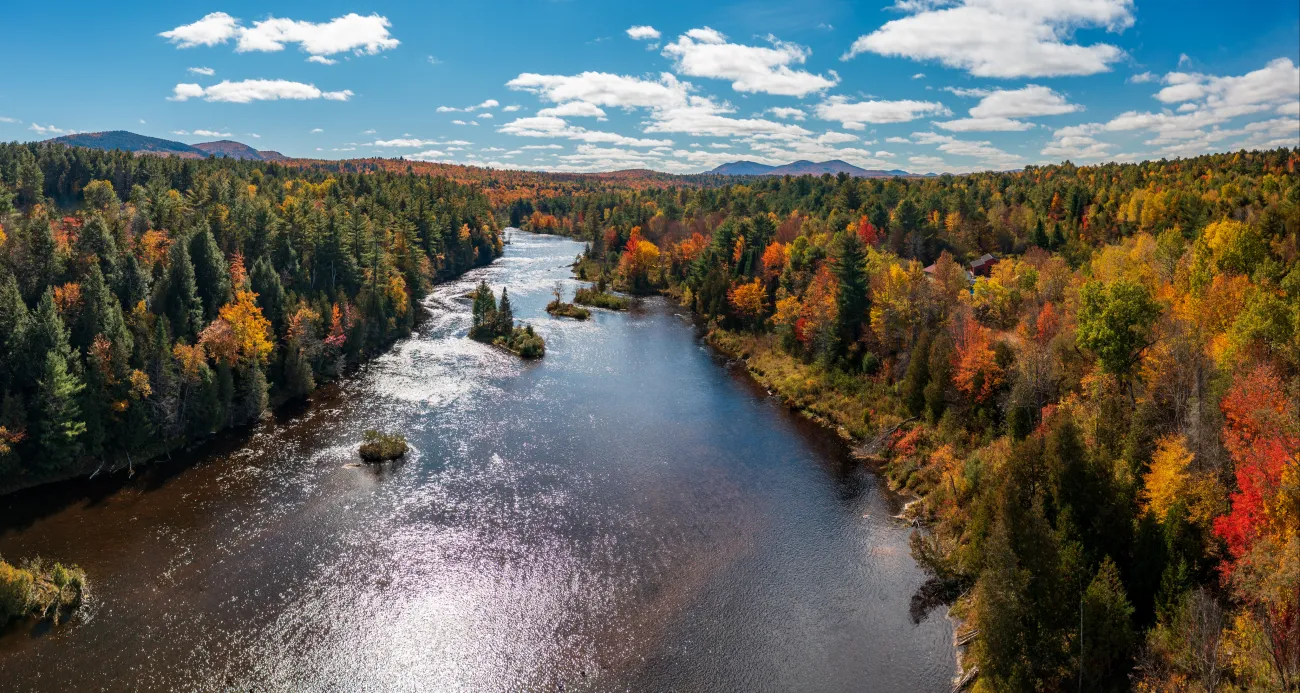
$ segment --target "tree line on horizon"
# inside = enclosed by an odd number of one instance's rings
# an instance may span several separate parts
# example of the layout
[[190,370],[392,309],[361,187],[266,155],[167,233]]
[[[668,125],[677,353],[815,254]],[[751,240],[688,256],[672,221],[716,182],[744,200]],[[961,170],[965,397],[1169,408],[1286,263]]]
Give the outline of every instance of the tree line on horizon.
[[[892,483],[921,495],[924,529],[912,538],[912,553],[931,577],[913,601],[917,618],[946,603],[972,636],[963,663],[979,668],[979,691],[1300,691],[1300,189],[1300,149],[1278,149],[1134,164],[1062,165],[921,179],[857,179],[841,176],[756,178],[726,186],[647,188],[515,200],[508,212],[523,228],[587,241],[579,272],[633,293],[665,292],[711,321],[713,343],[745,356],[784,397],[869,442],[883,435],[885,471]],[[971,261],[987,254],[996,258],[987,272],[972,273]]]
[[0,490],[139,462],[226,428],[256,420],[270,404],[300,397],[411,331],[423,295],[436,282],[489,262],[501,253],[499,227],[490,203],[479,189],[442,178],[375,171],[343,172],[228,159],[189,160],[41,144],[0,144]]

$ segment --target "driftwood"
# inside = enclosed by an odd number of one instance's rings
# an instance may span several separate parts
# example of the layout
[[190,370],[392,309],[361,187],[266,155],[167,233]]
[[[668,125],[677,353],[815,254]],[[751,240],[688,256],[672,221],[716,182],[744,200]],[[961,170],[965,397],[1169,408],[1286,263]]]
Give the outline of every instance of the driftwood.
[[978,677],[979,671],[978,666],[973,666],[970,670],[963,675],[952,687],[952,693],[958,693],[966,688]]
[[911,417],[885,430],[854,448],[853,452],[856,457],[867,458],[877,456],[886,450],[891,443],[892,437],[899,429],[908,424],[918,420],[918,417]]

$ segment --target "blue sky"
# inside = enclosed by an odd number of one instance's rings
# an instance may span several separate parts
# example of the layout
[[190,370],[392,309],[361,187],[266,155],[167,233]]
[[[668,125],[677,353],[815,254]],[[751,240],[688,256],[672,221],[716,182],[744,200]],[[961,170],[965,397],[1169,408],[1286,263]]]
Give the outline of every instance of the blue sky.
[[1137,0],[900,0],[894,3],[829,0],[653,3],[556,0],[449,2],[306,2],[108,3],[73,1],[62,3],[7,3],[0,11],[11,66],[0,86],[0,140],[34,140],[71,132],[122,129],[191,143],[228,138],[297,157],[342,158],[377,155],[513,168],[580,171],[643,167],[674,172],[698,172],[737,158],[774,163],[839,158],[860,166],[921,172],[1003,169],[1070,159],[1077,163],[1169,157],[1248,148],[1300,145],[1300,5],[1294,1],[1156,2]]

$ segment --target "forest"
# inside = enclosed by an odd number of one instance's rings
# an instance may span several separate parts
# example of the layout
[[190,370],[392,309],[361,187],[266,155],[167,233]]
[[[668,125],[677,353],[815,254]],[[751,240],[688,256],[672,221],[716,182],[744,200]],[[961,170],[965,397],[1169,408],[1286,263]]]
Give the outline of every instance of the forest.
[[713,344],[747,360],[751,373],[788,402],[859,440],[896,487],[921,498],[911,552],[931,578],[912,601],[918,620],[940,604],[950,605],[976,691],[1300,691],[1300,191],[1300,151],[1281,149],[1135,164],[1031,166],[1020,171],[923,178],[771,177],[721,184],[590,191],[516,198],[506,209],[511,224],[588,241],[578,271],[629,293],[667,293],[708,321]]
[[[746,361],[753,376],[792,405],[847,435],[895,488],[918,499],[910,549],[929,578],[913,600],[914,619],[948,606],[978,691],[1300,691],[1300,149],[1227,153],[1189,159],[909,178],[672,176],[634,172],[589,176],[497,171],[392,160],[278,163],[164,158],[37,144],[0,144],[0,490],[129,466],[258,418],[267,408],[305,395],[410,332],[431,285],[499,257],[505,225],[586,241],[574,272],[596,284],[579,303],[622,300],[604,289],[670,296],[706,322],[711,344]],[[490,342],[511,333],[509,300],[482,286],[475,296],[476,329]]]
[[498,223],[488,198],[476,187],[429,175],[246,162],[168,158],[40,144],[0,144],[0,492],[84,473],[129,467],[227,428],[252,422],[273,405],[299,398],[410,332],[420,310],[419,300],[434,283],[490,262],[503,250]]

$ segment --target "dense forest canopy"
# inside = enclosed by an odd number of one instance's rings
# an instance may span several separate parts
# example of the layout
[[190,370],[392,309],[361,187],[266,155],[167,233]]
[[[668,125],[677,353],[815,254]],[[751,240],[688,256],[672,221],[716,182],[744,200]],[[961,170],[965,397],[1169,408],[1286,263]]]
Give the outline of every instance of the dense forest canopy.
[[1300,252],[1300,151],[1280,149],[1134,164],[1064,165],[921,179],[860,180],[844,176],[756,178],[725,186],[599,191],[514,201],[509,215],[535,230],[573,235],[589,242],[579,272],[633,292],[667,292],[713,322],[713,343],[749,358],[753,372],[786,399],[881,447],[890,480],[925,497],[912,553],[932,577],[913,602],[918,619],[932,606],[950,603],[971,637],[965,664],[979,666],[979,690],[1295,691],[1300,684]]
[[502,171],[392,160],[275,163],[173,159],[16,143],[0,149],[0,487],[128,464],[257,416],[273,401],[297,397],[409,331],[430,284],[490,261],[501,252],[501,226],[568,235],[588,243],[575,268],[581,277],[631,293],[666,293],[710,322],[712,343],[748,358],[754,372],[789,400],[848,432],[879,454],[890,481],[923,497],[911,549],[931,578],[914,600],[915,617],[948,603],[971,636],[965,662],[979,667],[979,690],[1295,691],[1300,685],[1300,417],[1300,149],[1228,153],[1181,160],[908,178],[670,176],[640,172],[588,176]]
[[12,487],[104,467],[126,466],[226,427],[256,419],[270,403],[302,396],[341,369],[410,332],[420,299],[433,283],[491,261],[501,250],[499,227],[488,199],[478,188],[437,177],[370,170],[354,172],[219,159],[179,159],[49,145],[0,145],[0,487]]

